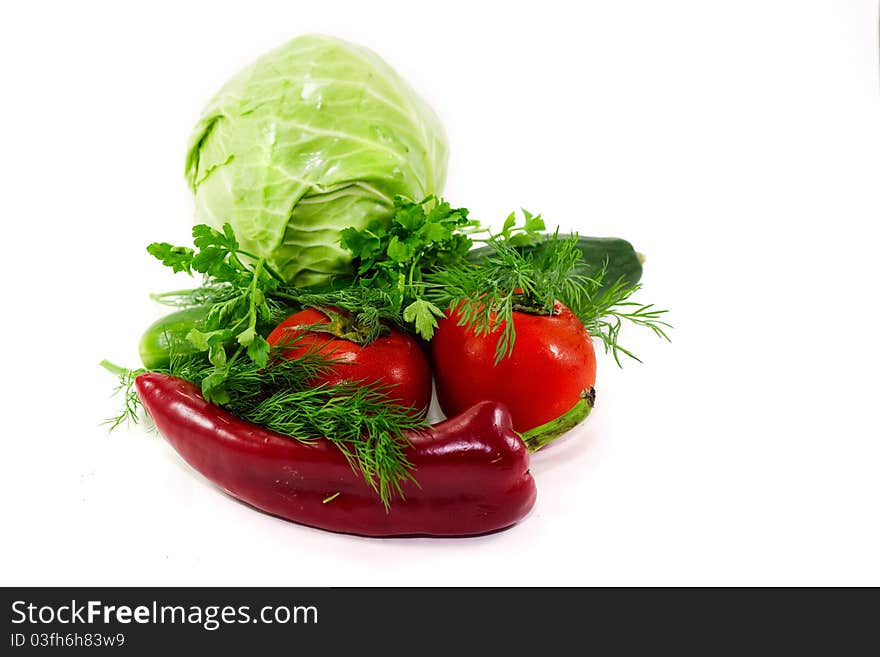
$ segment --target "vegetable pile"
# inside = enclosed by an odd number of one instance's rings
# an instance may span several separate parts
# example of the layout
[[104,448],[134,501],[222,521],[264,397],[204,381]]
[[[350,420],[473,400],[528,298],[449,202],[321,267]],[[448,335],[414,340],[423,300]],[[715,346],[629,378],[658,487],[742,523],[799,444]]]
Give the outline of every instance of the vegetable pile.
[[[642,273],[642,258],[627,241],[548,232],[540,214],[511,214],[495,232],[440,197],[446,166],[445,136],[435,115],[391,68],[371,51],[323,36],[297,37],[233,78],[208,105],[193,134],[185,170],[197,204],[192,247],[155,242],[146,250],[174,272],[200,278],[189,288],[152,296],[175,310],[146,329],[139,346],[143,369],[126,369],[104,362],[119,378],[125,405],[111,426],[138,420],[142,406],[185,461],[226,491],[260,509],[313,527],[365,535],[473,535],[509,526],[526,515],[536,500],[528,456],[585,419],[596,401],[596,340],[617,363],[637,357],[619,341],[625,323],[645,327],[666,339],[665,311],[634,300]],[[431,427],[425,422],[433,383],[446,420]]]

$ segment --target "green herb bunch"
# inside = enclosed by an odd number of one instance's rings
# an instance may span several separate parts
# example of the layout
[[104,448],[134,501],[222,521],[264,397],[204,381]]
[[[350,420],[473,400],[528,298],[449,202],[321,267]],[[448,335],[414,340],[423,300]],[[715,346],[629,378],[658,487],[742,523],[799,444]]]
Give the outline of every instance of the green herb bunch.
[[[387,509],[395,496],[403,498],[402,486],[407,481],[413,481],[412,466],[404,453],[409,441],[406,433],[427,427],[423,415],[392,401],[387,387],[368,385],[355,381],[330,385],[314,383],[316,379],[330,370],[336,362],[331,354],[320,353],[313,348],[298,349],[295,358],[290,355],[302,336],[271,348],[265,366],[244,358],[226,362],[224,383],[225,400],[219,403],[233,415],[302,442],[310,443],[323,438],[330,440],[376,492]],[[124,407],[119,415],[107,421],[112,429],[127,421],[138,422],[142,406],[134,386],[136,377],[147,370],[126,370],[105,361],[101,365],[121,377],[117,391],[124,398]],[[200,386],[215,373],[215,366],[202,355],[180,357],[174,355],[168,368],[155,371],[184,379]]]
[[631,301],[631,296],[641,288],[619,280],[607,285],[604,262],[591,277],[579,273],[582,258],[577,235],[562,240],[556,231],[549,239],[545,249],[525,251],[502,234],[491,236],[487,241],[493,252],[481,263],[464,263],[431,272],[425,279],[428,299],[436,306],[455,311],[459,325],[469,327],[479,335],[498,332],[495,363],[512,354],[516,338],[513,312],[518,311],[553,316],[556,302],[562,302],[578,317],[592,336],[601,340],[607,352],[611,352],[619,365],[621,353],[638,361],[634,354],[619,343],[619,335],[624,321],[650,328],[657,335],[668,340],[665,330],[669,325],[662,319],[667,311]]
[[243,354],[259,367],[266,367],[270,345],[257,330],[258,321],[269,321],[278,314],[278,305],[271,305],[269,296],[285,282],[265,261],[241,249],[230,225],[226,223],[222,232],[203,224],[193,227],[194,249],[161,242],[150,244],[146,250],[175,272],[199,273],[205,276],[204,284],[199,288],[163,295],[162,300],[175,305],[211,304],[203,329],[192,328],[186,339],[206,355],[213,369],[199,382],[207,400],[223,404],[230,399],[225,383],[232,366]]
[[[395,199],[395,212],[389,226],[377,221],[362,230],[348,228],[342,232],[342,245],[353,253],[358,264],[356,285],[367,290],[379,290],[386,296],[384,307],[400,323],[411,326],[417,334],[426,340],[430,340],[445,309],[432,302],[426,295],[425,274],[462,265],[474,244],[488,238],[490,232],[477,221],[468,218],[468,209],[454,208],[446,201],[430,196],[418,202],[399,196]],[[531,243],[544,228],[542,219],[526,212],[523,225],[519,227],[513,214],[508,217],[499,236],[512,246]]]

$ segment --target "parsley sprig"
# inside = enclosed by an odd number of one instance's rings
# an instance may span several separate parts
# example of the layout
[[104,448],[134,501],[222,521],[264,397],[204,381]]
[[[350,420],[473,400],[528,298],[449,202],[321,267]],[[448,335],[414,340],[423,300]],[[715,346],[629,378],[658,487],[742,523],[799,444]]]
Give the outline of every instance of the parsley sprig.
[[193,228],[194,248],[174,246],[166,242],[159,242],[148,245],[147,251],[175,272],[198,273],[205,275],[205,284],[199,289],[174,293],[171,298],[183,298],[191,300],[199,295],[212,301],[203,328],[189,331],[186,339],[199,350],[206,353],[213,370],[201,381],[202,390],[207,400],[225,404],[230,399],[225,384],[232,365],[243,354],[259,367],[266,367],[270,345],[257,330],[258,321],[269,321],[274,315],[268,296],[284,282],[265,260],[241,249],[231,226],[227,222],[221,232],[207,225],[197,225]]
[[422,279],[423,271],[434,267],[451,265],[462,261],[473,243],[463,229],[477,227],[476,223],[468,219],[468,210],[461,208],[452,208],[449,203],[430,196],[418,203],[400,196],[394,199],[395,213],[389,225],[374,221],[364,229],[348,228],[342,232],[342,245],[351,251],[358,261],[358,283],[362,288],[383,290],[388,296],[389,305],[399,311],[404,322],[412,324],[419,335],[429,340],[437,326],[437,319],[443,316],[443,311],[422,296],[423,290]]
[[[429,341],[446,309],[434,303],[426,294],[425,276],[430,272],[463,265],[468,252],[476,242],[482,242],[492,237],[488,230],[478,222],[469,218],[467,208],[454,208],[446,201],[430,196],[418,202],[399,196],[395,198],[395,213],[390,223],[374,222],[364,229],[348,228],[342,232],[342,245],[353,253],[357,263],[357,287],[382,291],[386,313],[400,323],[412,326],[417,334]],[[520,246],[533,242],[545,227],[542,218],[524,211],[524,222],[518,226],[515,213],[506,218],[501,231],[495,238],[513,246]],[[324,300],[334,302],[331,295]]]

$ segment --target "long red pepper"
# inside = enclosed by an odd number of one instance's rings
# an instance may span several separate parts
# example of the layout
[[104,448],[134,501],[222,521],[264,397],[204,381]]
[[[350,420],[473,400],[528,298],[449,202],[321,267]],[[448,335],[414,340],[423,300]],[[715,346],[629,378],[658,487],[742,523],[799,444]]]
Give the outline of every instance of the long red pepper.
[[370,536],[424,535],[457,536],[480,534],[507,527],[524,517],[535,503],[536,487],[529,470],[529,452],[517,433],[513,432],[510,414],[503,405],[483,401],[455,417],[408,436],[412,445],[406,450],[419,485],[404,483],[405,499],[394,498],[388,511],[358,472],[354,471],[339,449],[325,439],[306,444],[239,419],[223,409],[207,402],[195,386],[179,378],[148,372],[137,377],[136,385],[140,398],[161,433],[193,468],[235,497],[269,513],[307,525],[334,531]]

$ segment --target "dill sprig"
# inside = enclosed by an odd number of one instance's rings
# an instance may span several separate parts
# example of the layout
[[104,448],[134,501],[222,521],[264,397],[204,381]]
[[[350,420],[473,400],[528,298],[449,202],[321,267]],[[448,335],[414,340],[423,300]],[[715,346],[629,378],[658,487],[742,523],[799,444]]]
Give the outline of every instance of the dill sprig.
[[103,421],[102,424],[108,426],[110,432],[127,423],[137,424],[140,419],[140,412],[142,408],[142,404],[134,386],[136,377],[147,370],[142,369],[130,369],[124,368],[105,359],[100,362],[100,366],[118,377],[118,384],[114,389],[112,395],[121,397],[123,401],[121,409],[117,414]]
[[[225,374],[224,386],[229,398],[222,406],[238,417],[305,443],[326,437],[342,452],[353,468],[357,468],[388,508],[394,495],[402,496],[402,483],[414,480],[404,450],[410,444],[405,432],[427,426],[421,415],[390,400],[388,388],[359,382],[314,385],[316,378],[330,370],[337,362],[331,354],[319,353],[313,345],[292,359],[289,352],[303,336],[298,336],[272,348],[267,366],[261,367],[252,361],[240,360],[231,363]],[[213,372],[213,367],[203,358],[173,359],[169,373],[198,385]]]
[[[314,383],[317,378],[331,370],[338,361],[331,354],[319,353],[314,345],[290,358],[290,351],[304,336],[297,336],[272,348],[265,368],[250,360],[240,359],[230,362],[225,370],[224,388],[229,398],[219,405],[237,417],[297,440],[309,443],[324,437],[339,449],[353,468],[361,472],[365,481],[378,495],[387,509],[395,496],[403,497],[402,485],[407,481],[415,482],[405,450],[410,443],[405,432],[419,430],[427,426],[423,416],[390,400],[390,388],[358,382],[348,382],[330,385]],[[128,370],[104,361],[101,365],[119,377],[117,392],[124,397],[123,409],[118,415],[106,421],[111,430],[127,422],[138,423],[142,404],[133,385],[136,377],[147,370]],[[202,354],[183,356],[172,354],[170,367],[156,371],[181,378],[201,387],[205,379],[215,373],[215,366]]]
[[672,326],[662,319],[669,311],[657,308],[652,304],[643,304],[631,300],[632,296],[642,288],[640,284],[630,285],[620,279],[603,291],[599,291],[604,273],[604,266],[594,281],[590,281],[586,294],[570,299],[572,311],[581,319],[591,336],[598,338],[602,343],[606,353],[611,353],[618,366],[622,365],[620,358],[621,354],[638,362],[642,362],[635,354],[620,344],[619,335],[625,322],[651,329],[660,339],[671,340],[665,330]]
[[404,450],[410,444],[404,431],[424,428],[424,421],[405,408],[391,403],[383,390],[354,383],[344,383],[297,389],[281,389],[262,399],[234,400],[228,405],[230,411],[242,418],[277,432],[308,442],[324,437],[335,444],[353,467],[359,469],[365,480],[378,494],[387,508],[393,496],[403,497],[402,484],[406,481],[416,482],[411,473],[412,465],[407,458]]
[[237,290],[230,283],[216,283],[207,278],[200,287],[150,294],[151,299],[162,305],[179,308],[186,308],[198,306],[207,306],[228,301],[237,295]]
[[619,343],[622,324],[628,322],[649,328],[657,335],[669,340],[664,330],[670,326],[661,319],[666,311],[631,301],[631,297],[640,287],[620,280],[602,290],[607,263],[602,263],[595,274],[588,276],[578,272],[583,256],[578,248],[577,235],[562,240],[556,231],[548,240],[548,248],[530,252],[519,248],[508,240],[492,237],[487,241],[494,251],[480,264],[465,264],[436,270],[425,277],[426,297],[438,307],[456,311],[459,326],[469,326],[478,336],[498,332],[495,357],[496,364],[512,354],[516,338],[513,312],[518,311],[536,314],[553,315],[556,301],[563,303],[580,319],[591,335],[601,340],[606,351],[612,353],[619,366],[621,354],[639,360],[634,354]]
[[387,328],[386,324],[391,323],[403,328],[400,303],[396,296],[381,288],[363,286],[356,282],[349,282],[348,287],[320,289],[300,289],[280,290],[275,293],[278,298],[302,307],[310,307],[322,309],[335,308],[345,311],[349,315],[352,325],[356,327],[363,343],[368,344],[385,332]]

